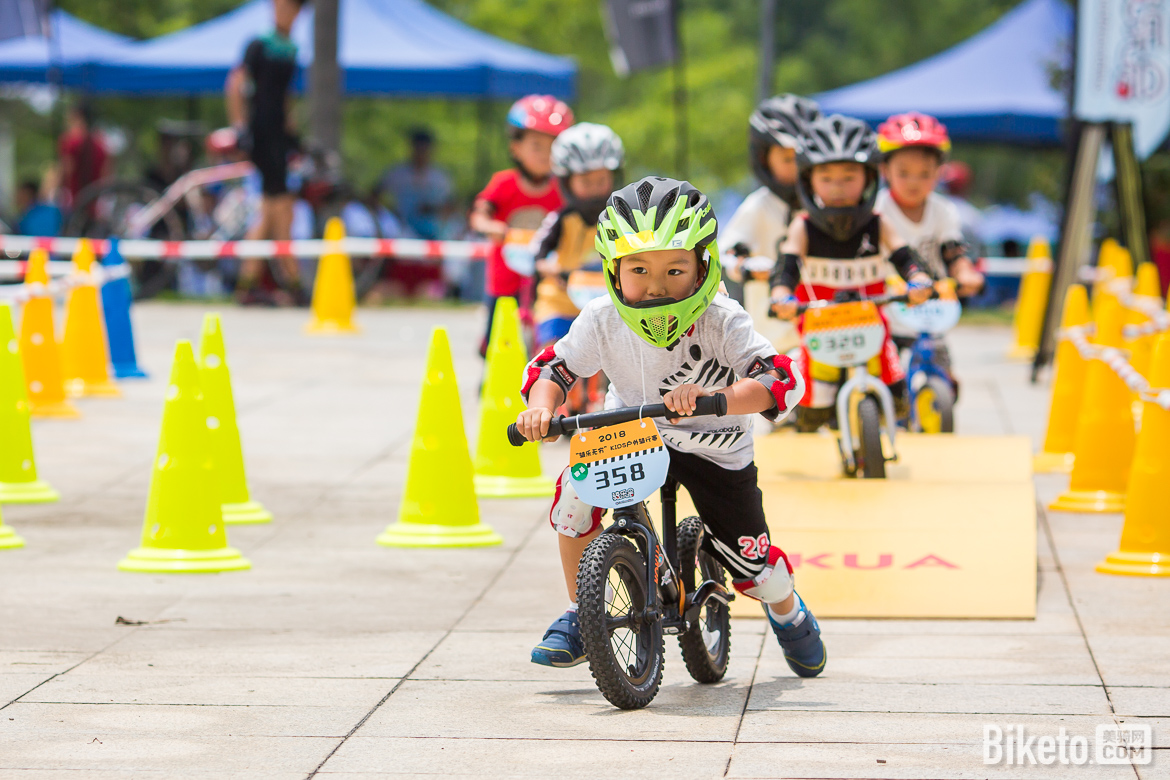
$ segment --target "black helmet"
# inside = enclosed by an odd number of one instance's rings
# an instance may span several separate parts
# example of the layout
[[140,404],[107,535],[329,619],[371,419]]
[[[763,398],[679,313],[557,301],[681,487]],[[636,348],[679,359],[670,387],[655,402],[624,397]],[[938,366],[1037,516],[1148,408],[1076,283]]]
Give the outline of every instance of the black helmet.
[[781,183],[773,175],[767,163],[768,150],[773,146],[799,149],[806,124],[822,117],[819,106],[810,99],[786,93],[763,100],[749,118],[749,159],[753,173],[761,183],[790,205],[795,206],[798,202],[794,185]]
[[[807,125],[797,157],[798,169],[797,188],[802,205],[807,211],[812,222],[836,240],[845,241],[862,229],[871,217],[878,189],[880,153],[874,131],[862,120],[835,114],[817,120]],[[811,186],[811,172],[815,166],[835,162],[855,162],[864,165],[867,181],[859,203],[854,206],[829,208],[820,203],[813,193]]]

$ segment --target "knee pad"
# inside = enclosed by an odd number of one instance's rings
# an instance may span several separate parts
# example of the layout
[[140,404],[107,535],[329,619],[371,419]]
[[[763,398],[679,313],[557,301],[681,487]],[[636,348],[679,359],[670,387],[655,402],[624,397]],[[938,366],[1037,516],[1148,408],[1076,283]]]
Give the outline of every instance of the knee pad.
[[778,546],[771,546],[768,552],[767,563],[761,573],[752,579],[734,581],[733,584],[737,591],[748,597],[770,604],[782,601],[794,592],[794,583],[791,567],[786,556]]
[[555,493],[550,512],[550,523],[557,532],[571,538],[578,538],[589,535],[600,526],[604,512],[603,508],[593,507],[581,500],[573,487],[566,468],[558,479]]

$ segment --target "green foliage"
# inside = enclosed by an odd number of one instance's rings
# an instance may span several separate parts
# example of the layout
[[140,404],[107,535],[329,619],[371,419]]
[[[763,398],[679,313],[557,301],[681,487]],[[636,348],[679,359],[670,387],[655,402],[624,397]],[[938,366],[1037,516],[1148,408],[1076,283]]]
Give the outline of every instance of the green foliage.
[[[775,90],[811,93],[869,78],[933,55],[990,24],[1019,0],[785,0],[777,3]],[[578,96],[573,105],[579,119],[611,124],[627,146],[627,175],[635,177],[654,172],[677,175],[672,69],[617,77],[611,67],[602,16],[603,0],[430,0],[434,6],[488,33],[543,51],[571,56],[579,65]],[[755,0],[682,0],[689,129],[689,177],[702,188],[752,185],[746,159],[746,120],[756,99],[759,2]],[[430,125],[438,133],[437,161],[452,172],[461,195],[468,198],[485,182],[487,173],[508,164],[502,121],[506,106],[456,101],[361,98],[345,101],[343,151],[349,176],[361,187],[371,185],[386,166],[406,157],[405,130],[417,125]],[[59,0],[60,7],[90,22],[134,37],[152,37],[212,18],[240,4],[241,0]],[[1060,190],[1060,153],[1037,155],[1026,151],[958,148],[957,156],[976,164],[979,200],[1021,200],[1037,187],[1053,198]],[[140,171],[154,155],[153,125],[157,119],[199,117],[211,128],[224,122],[223,99],[208,97],[192,101],[105,99],[97,102],[103,121],[123,127],[131,137],[131,152],[122,162],[129,172]],[[27,175],[52,158],[51,122],[20,108],[18,113],[20,173]],[[476,123],[481,113],[486,119],[482,137]]]

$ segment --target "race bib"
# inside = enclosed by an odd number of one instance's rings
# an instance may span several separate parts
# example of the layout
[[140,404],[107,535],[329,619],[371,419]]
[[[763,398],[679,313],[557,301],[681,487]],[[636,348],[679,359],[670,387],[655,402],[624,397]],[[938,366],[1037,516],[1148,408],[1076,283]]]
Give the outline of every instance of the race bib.
[[608,296],[608,292],[602,271],[580,269],[570,272],[567,284],[567,292],[574,305],[579,309],[584,309],[587,304],[596,298]]
[[812,360],[816,362],[835,367],[844,367],[862,364],[880,353],[885,337],[885,328],[875,305],[867,300],[807,309],[802,326],[802,338]]
[[532,276],[535,271],[535,255],[530,244],[536,231],[516,228],[510,228],[506,234],[502,250],[503,258],[506,266],[514,272],[523,276]]
[[899,331],[907,331],[932,335],[940,335],[952,329],[959,321],[961,313],[961,306],[957,299],[934,299],[915,306],[899,302],[888,304],[885,311],[891,322],[899,327]]
[[653,419],[642,419],[573,434],[571,440],[570,475],[574,489],[585,503],[595,507],[617,509],[642,502],[654,494],[666,481],[670,457]]

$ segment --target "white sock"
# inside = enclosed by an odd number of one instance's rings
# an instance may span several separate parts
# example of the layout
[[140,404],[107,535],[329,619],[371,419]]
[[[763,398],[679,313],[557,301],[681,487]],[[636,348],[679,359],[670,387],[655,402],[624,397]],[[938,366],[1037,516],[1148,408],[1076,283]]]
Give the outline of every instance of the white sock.
[[787,625],[797,626],[803,621],[805,614],[801,608],[801,603],[799,598],[794,598],[794,603],[792,608],[788,613],[780,614],[773,610],[771,605],[766,605],[766,609],[771,616],[782,626],[789,626]]
[[569,612],[576,613],[577,611],[577,604],[572,602],[566,611]]

